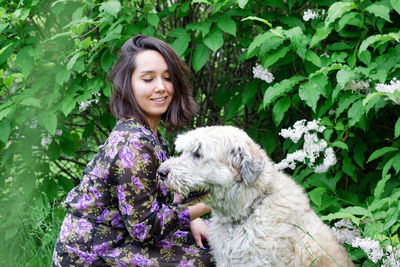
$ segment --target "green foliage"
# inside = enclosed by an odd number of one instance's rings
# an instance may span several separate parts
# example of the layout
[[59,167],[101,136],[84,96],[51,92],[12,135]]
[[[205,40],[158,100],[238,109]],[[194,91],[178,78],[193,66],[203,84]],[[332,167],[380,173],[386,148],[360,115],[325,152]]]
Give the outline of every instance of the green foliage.
[[[252,138],[261,144],[275,162],[282,160],[286,153],[295,151],[299,146],[283,139],[278,134],[282,128],[291,127],[296,121],[318,119],[326,126],[324,138],[335,151],[338,163],[323,174],[315,174],[305,165],[299,165],[290,175],[308,191],[314,209],[328,222],[347,217],[359,226],[361,233],[385,244],[398,245],[399,215],[400,127],[399,90],[392,93],[376,91],[376,84],[389,84],[393,78],[400,78],[400,3],[395,0],[373,1],[245,1],[241,0],[215,1],[194,0],[188,1],[70,1],[24,0],[0,2],[0,237],[8,241],[21,239],[21,231],[36,232],[34,222],[40,222],[37,217],[26,217],[28,207],[58,206],[65,195],[80,179],[83,168],[104,141],[116,121],[106,108],[111,92],[107,75],[123,43],[133,35],[140,33],[155,36],[168,42],[193,70],[193,93],[199,105],[199,112],[193,123],[194,127],[215,124],[231,124],[244,128]],[[275,76],[271,84],[253,77],[252,68],[259,63]],[[373,264],[360,250],[348,250],[357,263],[368,266]],[[317,17],[305,21],[302,16],[307,9],[319,10]],[[171,144],[175,133],[168,135]],[[44,245],[34,239],[38,248]]]

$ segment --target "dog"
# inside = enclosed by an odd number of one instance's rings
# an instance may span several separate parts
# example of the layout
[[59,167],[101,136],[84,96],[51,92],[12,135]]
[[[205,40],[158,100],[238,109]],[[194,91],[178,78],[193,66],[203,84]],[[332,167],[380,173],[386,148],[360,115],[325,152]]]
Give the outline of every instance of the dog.
[[287,175],[275,169],[271,161],[266,154],[244,131],[232,126],[213,126],[199,128],[177,136],[175,143],[176,151],[180,153],[180,157],[172,157],[161,164],[158,170],[159,181],[172,191],[179,193],[185,199],[183,203],[191,203],[190,196],[195,196],[212,209],[208,235],[212,253],[218,266],[246,266],[250,267],[261,266],[354,266],[343,247],[339,243],[328,226],[323,223],[310,206],[308,198],[301,187]]

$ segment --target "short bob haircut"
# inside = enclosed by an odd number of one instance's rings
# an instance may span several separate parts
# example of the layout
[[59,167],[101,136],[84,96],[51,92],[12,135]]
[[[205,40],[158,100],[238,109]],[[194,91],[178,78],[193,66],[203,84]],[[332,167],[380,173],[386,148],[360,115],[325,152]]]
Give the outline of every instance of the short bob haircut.
[[167,129],[181,128],[191,120],[197,111],[197,106],[192,96],[191,87],[189,80],[190,71],[188,67],[170,46],[164,42],[156,38],[143,35],[135,35],[124,43],[117,61],[110,71],[109,78],[113,82],[114,88],[109,106],[111,112],[116,118],[121,120],[134,118],[144,125],[148,125],[145,114],[138,104],[134,96],[131,84],[131,77],[136,67],[135,59],[137,54],[146,50],[154,50],[160,53],[164,58],[167,64],[174,90],[173,98],[170,105],[167,110],[162,116],[167,125]]

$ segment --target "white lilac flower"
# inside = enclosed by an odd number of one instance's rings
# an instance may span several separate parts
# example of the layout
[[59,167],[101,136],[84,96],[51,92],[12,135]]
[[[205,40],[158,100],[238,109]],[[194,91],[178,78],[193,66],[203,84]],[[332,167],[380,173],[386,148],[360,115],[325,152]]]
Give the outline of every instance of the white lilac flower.
[[346,85],[344,88],[344,90],[351,90],[353,93],[358,92],[368,92],[371,90],[370,83],[367,81],[357,80],[359,81],[353,80],[346,84]]
[[372,262],[376,263],[380,260],[381,260],[384,255],[384,253],[380,246],[380,245],[379,241],[373,240],[369,237],[365,238],[357,238],[353,240],[351,245],[355,248],[359,247],[360,248],[366,253],[368,257]]
[[[79,105],[79,111],[82,112],[86,110],[92,103],[97,103],[95,104],[99,103],[99,100],[97,99],[91,99],[84,102],[80,102]],[[102,95],[98,92],[92,92],[92,96],[96,97],[100,97]]]
[[398,246],[394,248],[393,247],[389,245],[386,249],[386,256],[382,261],[382,265],[380,266],[387,267],[400,267],[400,246]]
[[62,130],[56,130],[55,133],[56,135],[61,136],[62,134]]
[[290,138],[295,144],[303,137],[304,141],[302,149],[299,150],[287,155],[282,161],[274,165],[275,169],[281,170],[287,168],[295,169],[296,161],[305,163],[308,158],[308,166],[313,167],[316,161],[323,152],[324,154],[323,163],[313,168],[316,173],[326,172],[330,166],[336,164],[336,158],[333,149],[329,147],[326,141],[318,137],[317,133],[323,133],[325,126],[319,126],[320,120],[314,120],[306,123],[306,120],[301,120],[294,123],[293,128],[283,129],[281,130],[280,135],[285,138]]
[[46,135],[47,134],[42,133],[41,138],[41,143],[42,147],[46,147],[48,145],[52,142],[52,138],[50,134]]
[[308,21],[319,17],[319,16],[318,12],[310,9],[309,9],[305,11],[304,11],[303,15],[303,19],[304,21]]
[[266,69],[264,70],[262,66],[260,64],[256,64],[255,68],[254,66],[253,69],[253,74],[254,78],[258,78],[263,80],[267,82],[267,83],[271,83],[274,79],[274,78],[273,74],[268,71],[268,69]]
[[332,227],[333,232],[336,237],[341,244],[345,243],[348,244],[352,244],[353,240],[358,239],[356,238],[361,238],[360,231],[359,229],[354,226],[352,222],[348,219],[342,219],[340,220],[334,224],[334,227]]
[[38,120],[35,118],[33,118],[31,122],[32,124],[29,125],[29,128],[34,129],[38,128],[37,127]]
[[393,78],[390,82],[390,84],[379,84],[381,83],[376,84],[375,89],[379,92],[393,93],[396,91],[400,91],[400,80],[397,80],[397,78]]

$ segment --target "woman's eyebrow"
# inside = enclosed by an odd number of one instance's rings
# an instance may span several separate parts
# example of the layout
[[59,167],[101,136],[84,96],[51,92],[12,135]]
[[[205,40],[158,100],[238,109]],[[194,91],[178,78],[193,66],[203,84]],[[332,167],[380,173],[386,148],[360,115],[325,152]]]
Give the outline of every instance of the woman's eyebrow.
[[[144,71],[140,71],[140,73],[149,74],[155,73],[157,71],[151,70],[142,70]],[[169,70],[167,69],[162,72],[164,73],[166,72],[169,73]]]

